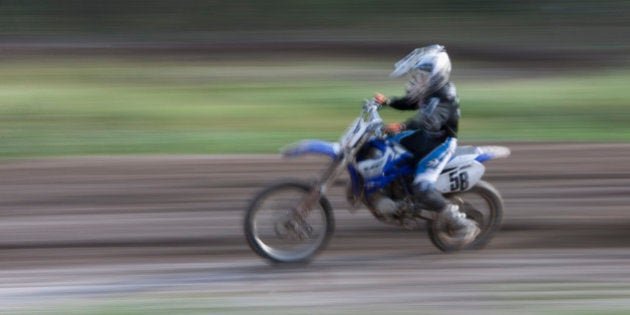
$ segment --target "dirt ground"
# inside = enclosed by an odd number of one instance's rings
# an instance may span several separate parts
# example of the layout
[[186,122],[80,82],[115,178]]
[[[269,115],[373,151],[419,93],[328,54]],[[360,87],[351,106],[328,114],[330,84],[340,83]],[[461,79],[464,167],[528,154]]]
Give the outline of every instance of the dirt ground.
[[379,314],[386,313],[431,314],[576,314],[625,313],[630,310],[630,176],[630,144],[524,143],[507,145],[513,150],[511,158],[487,162],[486,178],[502,193],[505,203],[504,227],[486,249],[445,255],[432,246],[424,231],[408,231],[379,223],[364,209],[350,215],[340,185],[331,189],[330,196],[338,225],[329,247],[306,266],[281,267],[270,266],[248,249],[242,233],[242,214],[248,200],[268,182],[287,177],[310,178],[320,170],[326,161],[318,159],[284,160],[276,156],[170,156],[61,158],[0,161],[0,314],[159,314]]

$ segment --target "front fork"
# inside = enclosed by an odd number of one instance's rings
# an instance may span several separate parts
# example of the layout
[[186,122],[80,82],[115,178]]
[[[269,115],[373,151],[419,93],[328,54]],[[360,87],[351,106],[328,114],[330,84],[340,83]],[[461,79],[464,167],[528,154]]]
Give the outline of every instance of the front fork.
[[340,174],[343,169],[342,165],[347,164],[347,159],[343,156],[339,156],[332,161],[322,174],[313,184],[310,190],[298,204],[296,209],[296,213],[299,217],[303,218],[307,217],[310,211],[324,194],[326,193],[328,188]]
[[345,170],[347,166],[355,157],[358,151],[366,142],[370,136],[366,134],[357,142],[355,146],[349,149],[343,149],[338,156],[334,158],[322,174],[313,184],[310,190],[298,204],[293,214],[293,221],[298,222],[302,228],[307,230],[311,227],[305,220],[308,216],[310,212],[323,195],[326,193],[328,188],[341,173]]
[[369,138],[369,134],[365,134],[356,144],[355,147],[342,149],[339,155],[333,159],[329,165],[318,179],[313,184],[311,189],[305,197],[300,202],[296,210],[298,216],[302,218],[306,218],[313,207],[319,200],[322,195],[326,193],[328,188],[341,173],[345,170],[347,166],[355,157],[359,149],[366,143]]
[[[314,182],[307,194],[299,201],[297,205],[289,215],[288,220],[283,223],[284,227],[289,234],[300,240],[313,238],[313,228],[306,219],[310,212],[326,192],[328,187],[337,177],[340,173],[341,165],[346,163],[344,158],[336,157],[330,164],[319,178],[318,180]],[[278,229],[276,229],[276,233],[278,233]]]

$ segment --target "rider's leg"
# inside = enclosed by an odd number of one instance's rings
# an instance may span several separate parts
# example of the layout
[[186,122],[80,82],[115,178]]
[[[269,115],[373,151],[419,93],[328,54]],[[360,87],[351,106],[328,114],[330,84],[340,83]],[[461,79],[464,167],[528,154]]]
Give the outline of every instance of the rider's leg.
[[439,175],[454,152],[458,141],[454,138],[448,138],[446,141],[437,147],[421,160],[417,165],[414,181],[414,195],[430,210],[439,212],[438,220],[441,220],[453,230],[455,236],[463,242],[467,243],[473,240],[479,232],[479,229],[473,221],[466,219],[465,214],[461,213],[458,206],[450,203],[440,193],[435,190],[435,184]]
[[446,202],[440,193],[435,192],[434,187],[440,174],[453,154],[457,145],[457,139],[453,138],[447,138],[447,140],[437,146],[417,163],[415,176],[413,182],[415,191],[422,195],[427,197],[428,206],[434,209],[429,210],[436,210],[443,208]]

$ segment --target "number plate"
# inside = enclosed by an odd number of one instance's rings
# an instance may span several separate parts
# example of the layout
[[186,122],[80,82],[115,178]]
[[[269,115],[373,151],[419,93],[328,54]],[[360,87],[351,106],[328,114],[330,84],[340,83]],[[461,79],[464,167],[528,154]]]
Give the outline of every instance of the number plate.
[[358,118],[350,126],[344,135],[341,137],[340,141],[341,147],[351,147],[355,146],[365,132],[367,128],[367,123],[364,122],[362,118]]
[[436,190],[443,193],[465,191],[476,185],[483,175],[485,171],[485,167],[480,163],[475,161],[468,164],[462,165],[441,174],[438,178],[436,185]]

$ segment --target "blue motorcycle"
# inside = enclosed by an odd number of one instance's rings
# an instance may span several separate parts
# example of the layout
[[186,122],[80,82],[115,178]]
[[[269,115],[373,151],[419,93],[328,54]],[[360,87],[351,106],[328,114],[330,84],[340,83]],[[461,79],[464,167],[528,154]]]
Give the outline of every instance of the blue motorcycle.
[[467,217],[477,223],[481,231],[473,241],[463,244],[452,236],[447,226],[443,226],[436,218],[436,213],[423,208],[422,200],[414,198],[411,187],[415,165],[413,155],[397,142],[398,137],[390,137],[383,133],[383,121],[377,111],[382,107],[375,99],[366,101],[359,116],[350,126],[337,143],[318,140],[304,140],[283,149],[282,153],[286,158],[307,155],[324,155],[330,157],[330,164],[312,184],[293,179],[272,184],[261,191],[252,199],[246,211],[244,222],[244,230],[249,247],[260,256],[274,263],[306,263],[326,246],[334,232],[334,219],[331,205],[325,195],[328,188],[346,170],[349,178],[346,194],[352,210],[364,205],[380,221],[410,229],[416,229],[426,222],[429,238],[436,247],[445,252],[480,248],[487,244],[501,225],[503,210],[503,201],[497,190],[489,183],[481,179],[486,169],[483,163],[489,160],[509,156],[509,149],[501,146],[459,146],[440,175],[435,188],[453,203],[457,204]]

